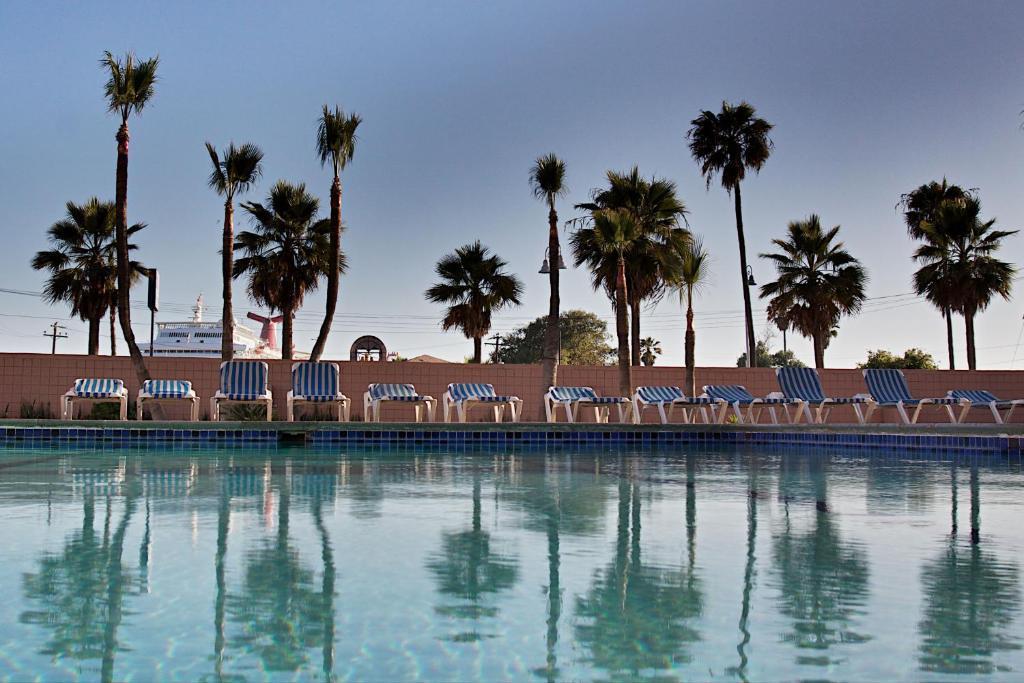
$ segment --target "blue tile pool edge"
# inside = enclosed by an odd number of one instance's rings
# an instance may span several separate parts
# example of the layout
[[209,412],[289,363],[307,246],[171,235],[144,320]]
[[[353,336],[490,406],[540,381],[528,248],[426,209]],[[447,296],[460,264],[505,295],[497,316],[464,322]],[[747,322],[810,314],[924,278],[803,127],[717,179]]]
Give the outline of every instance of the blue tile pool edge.
[[432,429],[428,426],[397,426],[393,429],[323,428],[296,434],[278,429],[236,428],[203,429],[104,427],[32,427],[0,426],[0,446],[156,446],[235,447],[283,445],[386,447],[442,448],[452,450],[474,450],[483,447],[513,448],[534,450],[560,448],[666,447],[688,445],[718,445],[776,447],[830,447],[855,449],[914,450],[999,454],[1019,458],[1024,450],[1024,436],[992,433],[975,435],[961,434],[810,431],[806,430],[774,430],[768,431],[713,429],[624,430],[519,428],[515,429]]

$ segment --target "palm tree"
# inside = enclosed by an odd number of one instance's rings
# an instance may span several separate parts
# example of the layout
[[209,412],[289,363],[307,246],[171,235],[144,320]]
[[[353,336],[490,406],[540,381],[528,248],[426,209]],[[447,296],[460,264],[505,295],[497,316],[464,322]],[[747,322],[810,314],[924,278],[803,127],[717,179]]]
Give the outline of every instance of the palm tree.
[[356,130],[361,122],[361,117],[354,113],[346,115],[338,106],[332,112],[325,104],[318,125],[316,146],[323,166],[330,162],[333,172],[330,200],[330,261],[328,269],[325,316],[310,356],[314,362],[321,358],[333,320],[338,300],[341,251],[340,242],[342,229],[341,210],[342,189],[340,174],[353,159],[356,141]]
[[216,149],[210,142],[205,142],[213,167],[207,184],[220,195],[225,197],[222,245],[222,255],[223,305],[221,358],[226,361],[233,358],[234,324],[232,301],[233,256],[234,232],[233,228],[234,200],[236,194],[248,191],[261,175],[263,153],[258,146],[248,143],[236,147],[232,141],[221,159]]
[[[307,192],[304,184],[293,184],[280,180],[272,187],[265,204],[250,202],[241,205],[251,216],[255,230],[239,233],[233,248],[244,255],[234,262],[234,277],[249,275],[248,293],[253,300],[283,314],[282,359],[292,359],[294,314],[301,306],[305,295],[318,287],[321,278],[327,275],[331,263],[328,221],[318,218],[319,200]],[[343,254],[338,261],[339,271],[344,272],[346,264]]]
[[[944,178],[940,181],[933,181],[922,185],[910,192],[902,195],[898,206],[903,210],[905,223],[910,237],[916,240],[925,240],[928,234],[921,228],[924,221],[933,222],[939,205],[946,200],[960,201],[977,195],[973,189],[966,190],[955,184],[951,184]],[[949,361],[949,369],[955,369],[955,360],[953,340],[952,313],[952,303],[955,293],[946,290],[940,286],[941,280],[936,280],[924,288],[915,288],[918,295],[924,296],[942,312],[947,327],[947,346]]]
[[542,371],[545,387],[556,386],[560,349],[559,309],[560,305],[559,280],[560,248],[557,231],[558,217],[555,206],[555,200],[567,192],[565,181],[565,163],[552,153],[537,158],[530,172],[530,184],[535,198],[544,201],[548,207],[548,246],[550,295],[548,320],[544,338],[542,358]]
[[[648,180],[640,175],[635,165],[628,173],[607,171],[608,188],[593,191],[591,202],[579,204],[576,208],[592,212],[603,209],[622,209],[632,212],[641,227],[642,239],[637,240],[626,255],[627,287],[629,294],[631,363],[635,366],[640,365],[640,310],[644,302],[653,303],[660,299],[678,272],[679,262],[678,256],[690,238],[690,232],[679,223],[685,220],[687,210],[684,203],[677,197],[675,184],[667,179],[652,178]],[[595,289],[603,287],[610,298],[614,299],[617,262],[614,258],[603,259],[598,250],[588,255],[586,262],[593,274],[592,283]]]
[[[137,376],[140,383],[150,378],[145,362],[136,342],[130,319],[130,288],[133,275],[129,261],[127,210],[128,155],[129,141],[128,119],[132,113],[140,114],[155,93],[156,73],[159,61],[158,57],[139,61],[130,51],[122,60],[114,57],[108,50],[101,60],[101,66],[110,74],[104,89],[109,112],[118,114],[122,120],[116,135],[117,147],[115,218],[117,253],[117,301],[121,330]],[[162,418],[162,412],[159,406],[155,406],[154,418]]]
[[660,346],[660,342],[652,337],[646,337],[640,340],[641,360],[644,366],[652,366],[656,363],[656,358],[662,354],[662,350]]
[[482,339],[490,332],[492,312],[511,305],[520,305],[523,286],[519,278],[505,272],[506,262],[477,241],[459,248],[444,257],[437,263],[435,270],[441,281],[430,287],[424,294],[429,301],[449,305],[441,326],[446,331],[456,327],[467,337],[473,339],[474,348],[473,363],[479,364],[482,359]]
[[915,288],[922,292],[934,290],[950,293],[952,309],[962,314],[965,320],[968,363],[969,369],[976,370],[976,354],[974,320],[977,313],[983,311],[997,294],[1008,301],[1017,269],[1009,263],[995,259],[994,254],[1002,245],[1002,240],[1018,232],[994,230],[995,220],[984,221],[980,219],[980,203],[974,196],[961,200],[947,200],[941,203],[933,220],[922,222],[921,229],[925,235],[925,243],[914,253],[914,259],[924,264],[915,274]]
[[632,212],[624,209],[600,209],[593,212],[590,226],[578,229],[571,238],[575,261],[577,266],[597,257],[603,264],[613,257],[616,264],[615,289],[616,330],[618,346],[619,386],[620,396],[630,396],[632,391],[627,302],[628,296],[626,269],[626,254],[643,235],[641,226]]
[[[102,202],[94,196],[81,206],[69,201],[66,205],[66,217],[53,224],[48,230],[48,238],[52,248],[36,253],[31,266],[37,270],[47,270],[50,274],[42,295],[49,303],[66,302],[70,304],[72,313],[88,323],[88,355],[99,354],[99,338],[101,321],[110,308],[111,299],[117,288],[117,266],[115,232],[115,208],[113,202]],[[144,228],[145,224],[137,224],[130,227],[127,234],[132,235]],[[130,273],[135,280],[138,276],[138,263],[132,262]],[[135,245],[129,243],[129,251],[136,250]]]
[[687,308],[686,313],[685,354],[686,376],[685,387],[691,396],[696,395],[695,376],[695,338],[693,304],[693,295],[705,286],[709,277],[710,261],[709,255],[700,238],[693,238],[681,256],[681,265],[678,279],[675,284],[681,300],[685,300]]
[[746,327],[747,367],[751,366],[755,344],[747,270],[747,263],[740,186],[748,169],[758,173],[766,162],[773,148],[773,143],[768,135],[774,125],[756,116],[756,108],[745,102],[735,105],[723,101],[721,110],[718,114],[706,109],[693,120],[687,135],[692,156],[700,164],[708,189],[717,174],[727,192],[733,194],[740,259],[741,283],[743,292]]
[[779,325],[791,325],[803,335],[812,338],[816,368],[824,368],[824,353],[841,316],[857,313],[865,298],[866,271],[836,238],[840,226],[823,231],[818,215],[812,214],[807,220],[789,222],[787,239],[775,239],[772,243],[780,249],[779,253],[761,254],[761,258],[773,261],[779,278],[761,287],[761,298],[771,297],[768,310],[778,318],[771,319]]

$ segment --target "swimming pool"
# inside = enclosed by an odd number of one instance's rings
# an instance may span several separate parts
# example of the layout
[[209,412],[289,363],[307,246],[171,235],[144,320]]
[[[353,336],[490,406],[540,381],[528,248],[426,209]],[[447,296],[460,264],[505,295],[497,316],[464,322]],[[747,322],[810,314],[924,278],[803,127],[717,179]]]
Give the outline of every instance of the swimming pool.
[[25,449],[0,451],[0,679],[89,680],[525,680],[658,679],[1014,680],[1024,667],[1020,556],[1024,546],[1024,478],[1019,464],[982,456],[950,460],[876,452],[866,455],[800,450],[675,449],[671,452],[448,453],[441,451],[348,451],[251,447],[202,451]]

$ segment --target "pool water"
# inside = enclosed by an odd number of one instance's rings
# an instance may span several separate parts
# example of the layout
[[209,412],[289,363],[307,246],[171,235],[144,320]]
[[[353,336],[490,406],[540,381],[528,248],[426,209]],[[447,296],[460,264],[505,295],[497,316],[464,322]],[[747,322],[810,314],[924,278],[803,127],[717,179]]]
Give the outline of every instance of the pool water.
[[866,457],[812,452],[695,451],[686,453],[451,454],[423,452],[347,453],[268,449],[264,451],[4,451],[0,460],[0,680],[153,680],[387,680],[1019,680],[1024,674],[1021,561],[1024,544],[1024,477],[1019,466],[996,458],[953,462],[876,453]]

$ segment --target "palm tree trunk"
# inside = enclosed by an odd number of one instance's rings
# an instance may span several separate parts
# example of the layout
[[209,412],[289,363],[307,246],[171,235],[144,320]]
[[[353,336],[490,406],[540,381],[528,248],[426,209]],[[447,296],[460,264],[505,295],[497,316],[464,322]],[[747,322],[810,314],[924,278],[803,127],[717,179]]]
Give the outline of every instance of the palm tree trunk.
[[100,331],[101,317],[93,317],[88,320],[88,349],[87,354],[91,356],[99,354],[99,335]]
[[630,300],[630,357],[632,366],[641,366],[640,358],[641,354],[640,343],[640,306],[641,302],[638,300]]
[[225,489],[221,495],[218,508],[216,549],[215,556],[215,580],[216,590],[214,610],[214,665],[217,679],[221,680],[224,650],[226,642],[225,633],[226,598],[226,564],[227,538],[230,525],[230,495]]
[[325,680],[333,680],[335,625],[334,602],[336,571],[330,539],[323,521],[322,510],[322,502],[318,496],[314,505],[314,521],[320,537],[323,569],[321,593],[321,611],[323,616],[322,667]]
[[482,337],[473,337],[473,358],[472,362],[475,364],[479,364],[482,363]]
[[283,312],[282,344],[281,349],[282,359],[287,360],[291,360],[293,355],[293,321],[294,309],[290,301],[285,304]]
[[816,334],[812,336],[815,365],[816,369],[824,369],[824,349],[823,334]]
[[966,331],[967,356],[968,366],[968,370],[976,370],[976,352],[975,341],[974,318],[974,310],[969,310],[964,312],[965,325]]
[[687,297],[686,327],[685,338],[686,391],[692,396],[696,396],[695,379],[695,331],[693,325],[692,290],[687,290]]
[[741,272],[741,287],[743,292],[744,304],[746,345],[747,353],[746,358],[748,367],[756,367],[754,331],[747,274],[747,262],[745,240],[742,216],[740,185],[738,181],[734,188],[734,203]]
[[549,212],[549,240],[548,251],[550,268],[549,275],[550,294],[549,303],[549,311],[543,346],[542,363],[542,371],[545,387],[557,386],[557,374],[560,352],[560,330],[559,319],[560,313],[559,270],[558,266],[560,261],[559,244],[557,230],[557,214],[552,206]]
[[558,626],[561,610],[560,565],[560,545],[557,510],[548,513],[547,524],[548,556],[549,581],[548,586],[548,611],[546,623],[546,678],[550,681],[557,681],[557,660]]
[[625,267],[625,260],[620,253],[618,261],[618,270],[616,280],[616,328],[618,344],[619,382],[620,396],[631,396],[631,371],[629,345],[628,340],[629,332],[627,306],[627,294]]
[[331,188],[331,211],[330,256],[327,283],[325,313],[319,333],[310,356],[310,361],[319,361],[323,353],[335,313],[338,299],[339,289],[340,240],[341,232],[341,184],[339,175],[335,175]]
[[233,360],[233,351],[234,327],[232,286],[233,274],[233,245],[234,241],[233,230],[233,197],[229,196],[225,201],[222,243],[222,293],[223,303],[221,357],[222,361]]
[[948,308],[943,309],[943,314],[945,318],[947,333],[947,345],[950,370],[955,370],[954,339],[953,333],[952,316],[952,311]]
[[117,300],[116,293],[112,294],[109,309],[110,342],[111,356],[117,356],[117,351],[116,327],[117,323]]
[[[116,184],[115,193],[115,225],[117,248],[117,288],[118,314],[122,332],[139,384],[151,378],[131,327],[130,308],[130,293],[131,279],[127,229],[127,194],[129,134],[127,123],[123,122],[116,136],[117,144]],[[158,403],[154,403],[151,407],[153,419],[164,420],[164,412]]]

